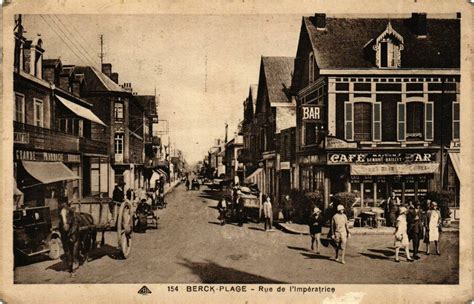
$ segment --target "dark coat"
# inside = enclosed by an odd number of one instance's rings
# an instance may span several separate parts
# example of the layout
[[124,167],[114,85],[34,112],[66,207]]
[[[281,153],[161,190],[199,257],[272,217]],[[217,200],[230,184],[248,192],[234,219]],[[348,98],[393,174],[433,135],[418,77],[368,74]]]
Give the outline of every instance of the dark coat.
[[417,209],[410,209],[407,214],[407,222],[408,234],[411,238],[414,234],[421,235],[423,232],[423,214],[421,210],[422,209],[415,210]]
[[117,187],[114,188],[113,193],[112,200],[118,202],[123,202],[124,200],[124,193],[122,189],[117,186]]

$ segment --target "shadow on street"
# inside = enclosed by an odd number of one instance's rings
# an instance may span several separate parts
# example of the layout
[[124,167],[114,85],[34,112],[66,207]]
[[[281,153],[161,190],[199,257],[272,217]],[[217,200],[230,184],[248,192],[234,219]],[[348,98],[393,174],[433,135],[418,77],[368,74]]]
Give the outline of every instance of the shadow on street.
[[218,283],[249,284],[256,283],[267,284],[286,283],[281,281],[270,279],[262,276],[256,275],[246,272],[240,271],[230,267],[224,267],[217,264],[208,260],[205,262],[193,262],[187,259],[182,259],[184,260],[180,264],[190,269],[194,274],[199,276],[202,283]]

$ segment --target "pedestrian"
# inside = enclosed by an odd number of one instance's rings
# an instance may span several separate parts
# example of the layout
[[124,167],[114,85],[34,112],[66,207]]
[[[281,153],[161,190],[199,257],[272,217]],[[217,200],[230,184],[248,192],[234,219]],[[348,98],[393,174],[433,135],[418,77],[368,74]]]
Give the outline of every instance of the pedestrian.
[[435,242],[436,254],[440,256],[439,239],[439,232],[441,229],[441,221],[442,223],[440,211],[438,209],[437,204],[434,200],[431,204],[431,209],[427,212],[426,223],[426,234],[425,238],[426,248],[426,255],[430,255],[430,246],[431,242]]
[[331,224],[332,238],[335,242],[335,254],[336,252],[335,260],[339,262],[339,250],[340,252],[341,260],[340,262],[345,265],[345,253],[347,245],[347,239],[351,236],[348,226],[348,221],[347,217],[344,212],[344,205],[337,205],[337,212],[332,218]]
[[241,198],[242,193],[239,189],[237,192],[236,205],[236,211],[238,224],[241,228],[243,226],[244,218],[244,209],[242,197]]
[[420,257],[418,256],[419,248],[419,244],[423,237],[423,222],[422,215],[423,217],[422,211],[420,207],[420,203],[417,199],[414,204],[409,210],[407,214],[408,232],[408,238],[412,241],[413,251],[413,258],[417,261]]
[[291,209],[293,205],[293,203],[290,197],[290,195],[286,194],[283,200],[283,214],[285,222],[290,223],[291,223],[290,212]]
[[227,202],[225,196],[224,195],[219,202],[217,206],[219,213],[219,217],[220,223],[222,226],[225,225],[226,221]]
[[394,234],[395,236],[395,261],[400,263],[399,256],[399,251],[401,247],[405,248],[406,258],[407,256],[407,261],[411,262],[414,260],[410,258],[409,245],[409,239],[407,233],[407,220],[406,218],[407,208],[401,206],[399,210],[399,215],[397,219],[396,229]]
[[189,191],[190,182],[189,179],[186,178],[185,187],[186,185],[186,191]]
[[133,189],[131,188],[129,188],[126,192],[126,194],[127,200],[131,202],[134,201],[135,197],[135,194]]
[[318,254],[320,253],[321,241],[321,234],[323,222],[323,218],[321,214],[321,210],[317,207],[314,207],[313,211],[310,217],[309,224],[309,229],[311,237],[311,251],[314,251],[314,245],[316,241],[316,253]]
[[272,230],[272,216],[273,218],[272,206],[270,196],[267,196],[267,197],[263,205],[264,221],[264,229],[265,231]]
[[397,222],[397,218],[398,210],[400,205],[400,201],[398,197],[396,197],[396,195],[394,191],[392,191],[391,195],[387,200],[388,209],[389,213],[387,218],[387,215],[386,217],[388,221],[387,225],[390,227],[395,227]]

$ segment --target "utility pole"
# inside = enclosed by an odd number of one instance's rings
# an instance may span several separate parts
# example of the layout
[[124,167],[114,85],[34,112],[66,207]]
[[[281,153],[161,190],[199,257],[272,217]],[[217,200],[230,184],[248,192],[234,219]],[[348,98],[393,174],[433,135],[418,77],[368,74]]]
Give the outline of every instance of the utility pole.
[[100,67],[102,70],[102,67],[105,55],[103,48],[104,42],[103,34],[101,34],[100,37],[100,52],[99,56],[101,65]]
[[228,135],[228,125],[226,121],[225,124],[225,137],[224,144],[227,143]]

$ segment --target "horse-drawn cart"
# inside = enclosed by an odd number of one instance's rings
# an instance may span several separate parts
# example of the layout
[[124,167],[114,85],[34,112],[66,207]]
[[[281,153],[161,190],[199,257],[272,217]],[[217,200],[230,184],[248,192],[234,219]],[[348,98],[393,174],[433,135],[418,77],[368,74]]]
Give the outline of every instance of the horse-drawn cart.
[[117,236],[118,246],[120,247],[123,258],[127,258],[130,254],[132,242],[131,238],[132,232],[132,222],[133,208],[131,203],[127,199],[122,203],[112,201],[108,198],[101,199],[84,199],[80,201],[71,203],[71,207],[77,212],[86,213],[91,215],[94,223],[93,227],[81,227],[81,229],[94,229],[99,232],[102,232],[102,246],[104,242],[104,231],[117,231]]

